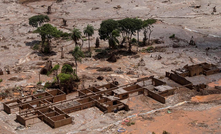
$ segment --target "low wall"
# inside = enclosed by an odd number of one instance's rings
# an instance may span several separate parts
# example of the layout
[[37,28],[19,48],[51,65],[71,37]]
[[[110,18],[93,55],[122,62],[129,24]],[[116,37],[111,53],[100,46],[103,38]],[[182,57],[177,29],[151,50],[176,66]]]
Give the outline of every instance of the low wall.
[[152,85],[156,86],[165,85],[166,83],[158,79],[154,78],[152,78]]
[[157,94],[153,92],[148,90],[149,89],[146,89],[149,97],[150,97],[164,104],[166,103],[166,102],[165,98],[160,95]]
[[62,95],[55,96],[53,99],[53,103],[58,102],[64,100],[66,100],[66,94],[60,94]]
[[20,115],[16,115],[16,121],[17,121],[21,124],[25,126],[26,126],[26,122]]
[[167,72],[166,73],[166,77],[168,77],[174,81],[182,85],[187,85],[192,84],[192,83],[183,77],[176,74],[171,73]]
[[11,114],[11,109],[6,105],[8,104],[3,103],[4,109],[4,110],[7,114]]

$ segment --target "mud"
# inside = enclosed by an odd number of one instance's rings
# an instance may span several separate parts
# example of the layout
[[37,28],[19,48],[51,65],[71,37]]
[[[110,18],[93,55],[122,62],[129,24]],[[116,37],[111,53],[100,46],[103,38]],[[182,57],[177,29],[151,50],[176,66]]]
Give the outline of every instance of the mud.
[[[121,19],[127,17],[137,17],[143,19],[154,18],[159,20],[154,26],[152,37],[150,38],[162,41],[152,44],[156,51],[150,53],[145,51],[149,46],[138,48],[139,52],[135,55],[127,55],[119,54],[116,63],[111,63],[104,59],[84,58],[78,67],[78,74],[83,80],[79,87],[86,88],[94,84],[101,85],[111,82],[115,79],[121,84],[133,82],[142,77],[155,75],[160,78],[164,78],[166,71],[174,70],[182,67],[187,64],[191,65],[205,62],[214,64],[221,68],[221,48],[220,44],[221,38],[221,24],[220,26],[221,0],[215,0],[211,1],[205,0],[173,0],[167,1],[157,0],[153,1],[145,0],[136,0],[130,1],[124,0],[118,1],[114,0],[110,1],[104,0],[97,1],[87,0],[65,0],[62,2],[53,4],[52,8],[52,12],[49,16],[51,19],[50,23],[63,31],[68,32],[75,27],[81,30],[88,24],[95,26],[95,33],[91,40],[92,51],[94,50],[96,37],[98,37],[98,29],[102,20],[109,19]],[[148,99],[144,96],[135,96],[126,101],[132,111],[107,114],[103,115],[98,109],[94,108],[71,114],[76,120],[75,124],[62,127],[54,130],[44,123],[40,122],[35,125],[19,130],[14,131],[20,124],[14,121],[15,114],[8,115],[2,111],[0,113],[0,132],[7,133],[75,133],[116,133],[120,127],[124,127],[127,133],[161,133],[165,130],[171,133],[220,133],[220,95],[194,96],[199,94],[194,91],[185,90],[169,97],[166,105],[160,104],[151,99]],[[0,75],[0,79],[4,79],[0,84],[0,90],[4,91],[8,89],[20,87],[35,86],[39,81],[39,72],[47,60],[51,60],[53,66],[59,63],[60,65],[75,61],[69,52],[74,49],[74,42],[70,40],[62,41],[52,40],[54,55],[46,56],[31,48],[41,40],[40,36],[31,32],[36,29],[28,25],[28,18],[38,14],[46,14],[48,6],[52,4],[53,0],[24,2],[28,0],[5,0],[0,2],[0,68],[4,71],[4,75]],[[135,125],[128,126],[116,124],[112,126],[117,121],[134,114],[143,113],[155,109],[178,103],[183,101],[194,101],[189,105],[183,105],[171,110],[171,114],[167,114],[167,110],[157,112],[149,116],[146,121],[142,117],[134,119]],[[40,80],[44,83],[48,81],[53,81],[53,76],[41,75]],[[221,86],[221,79],[208,84],[209,90],[217,86]],[[97,68],[111,67],[113,71],[109,72],[98,72]],[[103,50],[108,47],[107,41],[100,40],[100,46]],[[22,94],[16,91],[14,95],[2,101],[10,100],[16,97],[21,97]],[[192,35],[197,47],[188,45]],[[63,45],[64,49],[64,58],[60,59],[61,56],[60,49]],[[172,40],[168,37],[174,34],[180,40]],[[8,66],[12,74],[7,75],[4,68]],[[138,66],[139,62],[142,58],[146,64],[143,66]],[[84,42],[83,50],[87,50],[88,42]],[[175,82],[167,81],[172,85],[181,88]],[[63,27],[63,18],[67,20],[67,26]],[[104,76],[103,80],[95,80],[99,76]],[[16,78],[20,81],[10,81],[9,78]],[[211,14],[215,5],[217,12]],[[158,60],[154,58],[160,55],[162,58]],[[98,131],[104,127],[108,127],[103,131]],[[118,75],[119,69],[124,73]],[[136,51],[136,47],[132,47],[133,51]],[[74,93],[67,97],[72,98]],[[140,40],[144,37],[140,34]],[[178,48],[172,48],[175,44]],[[212,78],[205,81],[212,81]],[[98,54],[93,51],[93,55]],[[196,109],[202,109],[198,112]],[[126,72],[134,72],[128,74]],[[210,48],[208,51],[205,49]],[[199,6],[199,8],[194,7]]]

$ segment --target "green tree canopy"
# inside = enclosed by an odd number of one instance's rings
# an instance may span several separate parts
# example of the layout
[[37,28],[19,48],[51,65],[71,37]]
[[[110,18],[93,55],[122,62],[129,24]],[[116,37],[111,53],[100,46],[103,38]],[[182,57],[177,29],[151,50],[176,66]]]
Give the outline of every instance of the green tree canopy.
[[118,29],[118,22],[112,19],[110,19],[102,21],[102,23],[100,25],[99,33],[100,39],[104,40],[109,39],[111,34],[113,30]]
[[81,36],[82,32],[78,29],[74,28],[72,32],[72,35],[71,36],[75,43],[75,47],[77,44],[77,42],[80,38],[81,40],[82,34]]
[[152,24],[156,23],[157,20],[155,19],[146,19],[148,20],[144,20],[142,23],[142,27],[144,28],[148,26],[148,25],[152,25]]
[[134,35],[139,28],[139,26],[137,26],[139,23],[138,24],[139,20],[135,18],[126,18],[118,21],[119,25],[119,29],[121,30],[122,34],[124,34],[129,40],[129,46],[128,51],[130,52],[132,47],[132,43],[131,41],[132,35]]
[[94,33],[94,27],[90,25],[86,25],[88,26],[84,28],[84,34],[87,36],[92,36]]
[[61,36],[62,32],[59,30],[57,30],[57,28],[52,26],[51,24],[44,24],[43,26],[36,28],[38,29],[33,32],[35,33],[39,33],[41,35],[42,41],[45,41],[45,39],[50,39],[56,37],[54,38],[59,38]]
[[30,26],[36,27],[41,26],[41,24],[45,22],[49,22],[50,20],[50,18],[46,15],[36,15],[30,18],[29,19],[29,25],[32,25]]
[[[59,38],[62,34],[63,32],[59,30],[56,29],[58,28],[51,26],[53,25],[48,24],[44,24],[43,26],[36,28],[38,29],[33,32],[35,33],[39,33],[41,36],[42,42],[42,46],[41,48],[43,49],[44,47],[44,51],[42,50],[45,54],[46,53],[50,53],[51,49],[50,44],[50,40],[53,38]],[[45,46],[45,41],[47,41],[46,45]]]
[[136,27],[137,27],[135,22],[134,19],[130,18],[126,18],[118,21],[119,25],[119,30],[120,28],[121,32],[125,33],[128,37],[129,36],[131,35],[131,36],[135,33],[136,29]]

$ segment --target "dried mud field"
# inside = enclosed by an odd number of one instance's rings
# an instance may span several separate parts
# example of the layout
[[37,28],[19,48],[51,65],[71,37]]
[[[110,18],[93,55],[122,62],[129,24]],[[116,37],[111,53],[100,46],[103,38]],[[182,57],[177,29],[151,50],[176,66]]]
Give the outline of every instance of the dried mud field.
[[[221,1],[217,0],[208,1],[206,0],[136,0],[67,0],[57,3],[52,0],[30,0],[0,0],[0,68],[3,70],[8,67],[12,73],[1,75],[0,90],[13,89],[9,97],[1,100],[0,109],[0,133],[7,134],[13,133],[22,134],[38,133],[55,134],[61,134],[65,133],[72,134],[76,133],[85,134],[96,134],[101,133],[114,134],[118,134],[118,128],[124,128],[126,134],[152,134],[152,132],[160,134],[166,131],[172,134],[221,134],[221,95],[217,94],[203,95],[196,91],[185,88],[172,81],[165,78],[165,72],[177,69],[187,65],[197,64],[207,62],[221,68]],[[74,63],[73,57],[69,52],[74,49],[74,41],[70,40],[52,40],[53,55],[43,55],[32,48],[36,43],[41,41],[41,37],[35,33],[31,33],[36,29],[29,25],[28,19],[33,16],[39,14],[46,14],[48,6],[52,4],[52,14],[47,15],[52,19],[49,23],[61,30],[67,32],[76,27],[81,30],[89,24],[95,27],[95,33],[92,37],[91,41],[92,51],[92,57],[83,58],[78,67],[78,76],[84,80],[84,87],[107,84],[113,79],[116,79],[120,85],[135,82],[137,79],[153,75],[158,78],[166,80],[169,84],[178,88],[174,95],[167,97],[167,104],[162,104],[154,100],[143,95],[136,95],[131,97],[123,102],[130,107],[131,111],[120,111],[116,113],[109,113],[105,114],[97,108],[91,108],[69,114],[74,119],[73,123],[59,128],[53,129],[48,125],[40,121],[25,128],[15,121],[16,113],[8,114],[3,111],[2,102],[24,95],[34,94],[31,88],[35,87],[39,79],[39,72],[47,60],[51,60],[53,65],[68,63]],[[156,51],[147,53],[141,50],[147,49],[149,46],[143,47],[139,47],[137,52],[133,55],[124,54],[123,52],[118,54],[119,59],[114,64],[102,59],[95,58],[95,40],[98,36],[98,30],[102,21],[108,19],[122,19],[128,17],[136,17],[142,19],[154,18],[158,20],[154,25],[152,39],[158,39],[162,42],[152,44]],[[215,76],[208,78],[208,90],[212,90],[216,86],[221,87],[221,73]],[[41,75],[41,82],[53,81],[53,76]],[[111,67],[113,71],[107,72],[103,72],[97,71],[97,67]],[[100,49],[108,48],[108,41],[100,40]],[[192,36],[197,46],[190,46],[189,42]],[[64,58],[61,59],[60,47],[64,46]],[[62,26],[62,18],[67,20],[67,27]],[[137,66],[142,58],[146,64],[143,66]],[[172,34],[176,35],[177,40],[173,40],[169,38]],[[72,98],[76,93],[69,93],[66,98]],[[85,41],[83,49],[87,50],[87,41]],[[98,80],[97,76],[103,76],[104,80]],[[131,49],[136,52],[136,46]],[[82,82],[78,88],[83,88]],[[215,6],[217,11],[212,13]],[[143,39],[142,33],[139,39]],[[156,59],[160,55],[162,59]]]

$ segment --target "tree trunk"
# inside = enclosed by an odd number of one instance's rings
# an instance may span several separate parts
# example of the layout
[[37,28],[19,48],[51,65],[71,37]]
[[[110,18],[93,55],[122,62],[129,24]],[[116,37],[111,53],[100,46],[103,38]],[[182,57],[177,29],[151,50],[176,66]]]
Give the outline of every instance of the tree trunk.
[[88,42],[89,46],[88,50],[90,53],[90,36],[88,36]]
[[64,58],[63,47],[61,47],[61,59],[63,59]]
[[132,49],[131,42],[132,41],[129,41],[129,47],[128,52],[131,52],[131,47]]
[[131,52],[132,46],[131,37],[132,39],[132,33],[129,38],[129,45],[128,52]]
[[126,41],[126,37],[123,37],[123,39],[120,45],[120,47],[121,45],[122,47],[125,42]]
[[81,51],[84,43],[84,40],[82,38],[82,44],[80,48]]
[[150,38],[152,31],[150,27],[149,30],[151,32],[149,32],[148,45],[150,45]]
[[74,40],[75,44],[75,48],[77,46],[77,42],[78,41]]
[[49,54],[51,51],[51,44],[49,39],[47,39],[47,46],[46,47],[48,48],[46,48],[48,51]]
[[75,59],[76,70],[76,74],[78,77],[77,72],[77,68],[78,64],[77,66],[77,60]]
[[57,84],[61,83],[60,82],[58,76],[58,70],[56,70],[56,74]]
[[137,50],[138,52],[139,42],[139,30],[137,30]]
[[146,45],[147,37],[147,30],[145,28],[144,32],[143,45],[144,47]]
[[41,48],[41,52],[43,52],[44,45],[45,41],[45,37],[42,37],[42,41]]

